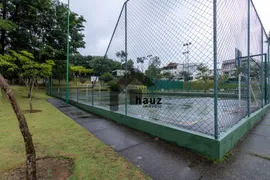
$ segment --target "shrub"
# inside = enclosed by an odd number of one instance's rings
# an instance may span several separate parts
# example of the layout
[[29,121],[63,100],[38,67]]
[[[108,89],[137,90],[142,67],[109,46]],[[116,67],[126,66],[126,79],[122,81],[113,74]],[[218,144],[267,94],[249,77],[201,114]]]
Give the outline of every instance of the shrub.
[[102,81],[105,81],[103,82],[107,83],[113,80],[114,78],[112,74],[110,73],[105,73],[101,75],[99,79]]
[[110,90],[115,91],[119,91],[120,89],[120,87],[115,81],[111,81],[106,84],[110,87]]

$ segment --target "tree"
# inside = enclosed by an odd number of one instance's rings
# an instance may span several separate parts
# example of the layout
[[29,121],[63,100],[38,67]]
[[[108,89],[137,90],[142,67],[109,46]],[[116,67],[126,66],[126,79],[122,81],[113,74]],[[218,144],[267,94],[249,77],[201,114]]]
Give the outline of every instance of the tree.
[[161,78],[161,69],[159,68],[161,64],[160,58],[156,56],[155,56],[151,58],[151,63],[145,73],[145,75],[151,79],[152,81],[156,81],[156,80]]
[[144,63],[146,58],[144,57],[138,57],[137,59],[137,63],[140,64],[141,62],[141,71],[144,72],[144,67],[143,69]]
[[226,83],[229,79],[230,78],[228,74],[223,74],[225,75],[220,75],[218,79],[219,85],[222,85]]
[[169,80],[173,79],[174,76],[169,72],[166,72],[162,74],[162,77],[166,79],[170,79]]
[[120,58],[122,64],[125,63],[125,62],[127,55],[125,52],[126,51],[121,50],[123,51],[120,51],[116,53],[116,57]]
[[89,75],[93,73],[93,70],[91,69],[86,69],[85,67],[79,66],[71,66],[71,69],[74,75],[75,76],[79,76],[80,81],[81,83],[85,83],[85,79],[83,79],[83,76]]
[[20,131],[23,137],[24,141],[25,148],[26,154],[26,180],[37,180],[36,171],[36,154],[31,134],[28,127],[27,122],[24,115],[23,115],[22,111],[15,98],[12,92],[7,83],[3,77],[1,73],[0,74],[0,88],[4,90],[5,94],[7,95],[11,105],[13,109],[15,114],[16,114],[19,125]]
[[99,79],[105,82],[105,83],[109,83],[108,82],[113,80],[114,78],[112,74],[109,73],[105,73],[101,75]]
[[161,61],[159,57],[157,56],[155,56],[150,59],[151,63],[151,65],[155,66],[156,68],[160,67],[161,63]]
[[[127,63],[127,70],[129,71],[133,71],[134,69],[134,62],[132,60],[128,60]],[[125,64],[124,62],[122,66],[123,68],[124,70],[125,68],[126,62]]]
[[186,82],[190,80],[191,73],[187,71],[182,71],[179,73],[181,77],[183,77],[185,82]]
[[106,57],[105,58],[100,56],[93,56],[92,59],[90,66],[92,67],[93,71],[96,75],[100,75],[106,73],[106,72],[110,72],[114,70],[117,70],[122,69],[122,66],[120,62],[111,60]]
[[110,64],[108,61],[109,61],[108,59],[100,56],[95,56],[92,61],[91,66],[93,69],[95,74],[99,75],[103,74],[107,72],[110,72],[111,69]]
[[16,29],[17,27],[17,25],[11,21],[10,22],[8,15],[9,17],[9,12],[8,12],[10,8],[10,4],[12,4],[7,0],[3,0],[1,4],[0,2],[0,10],[1,8],[0,14],[1,18],[0,19],[0,30],[1,34],[0,41],[0,53],[3,54],[4,54],[5,47],[7,43],[6,40],[7,33],[12,31]]
[[148,68],[145,73],[145,75],[151,79],[151,80],[155,82],[157,80],[161,78],[161,70],[152,64],[148,67]]
[[86,68],[90,69],[91,62],[93,58],[92,56],[83,56],[80,54],[76,54],[71,56],[70,57],[70,64],[74,65],[75,66],[82,66]]
[[43,78],[45,79],[50,77],[52,73],[52,69],[55,64],[52,60],[47,60],[46,63],[39,63],[35,61],[33,54],[26,51],[21,51],[17,52],[13,51],[10,51],[9,54],[5,55],[6,56],[1,55],[0,58],[0,65],[1,67],[5,67],[7,68],[9,72],[17,74],[18,77],[24,82],[28,89],[29,104],[30,108],[30,110],[31,114],[33,110],[32,103],[33,93],[34,87],[37,83],[36,82],[39,78]]
[[197,71],[199,71],[198,76],[197,75],[198,79],[201,79],[204,83],[204,90],[205,94],[207,90],[207,85],[210,79],[210,77],[209,68],[205,65],[202,63],[197,67]]
[[[2,7],[0,10],[0,17],[5,17],[0,19],[0,50],[4,56],[10,49],[17,51],[25,50],[33,54],[36,62],[44,63],[49,59],[54,60],[57,68],[57,73],[54,71],[54,78],[62,79],[66,69],[65,64],[66,58],[67,36],[67,21],[66,19],[68,11],[67,5],[57,0],[26,0],[22,1],[16,0],[3,0]],[[78,54],[78,48],[83,48],[85,45],[83,32],[85,19],[81,16],[71,11],[70,18],[70,55]]]

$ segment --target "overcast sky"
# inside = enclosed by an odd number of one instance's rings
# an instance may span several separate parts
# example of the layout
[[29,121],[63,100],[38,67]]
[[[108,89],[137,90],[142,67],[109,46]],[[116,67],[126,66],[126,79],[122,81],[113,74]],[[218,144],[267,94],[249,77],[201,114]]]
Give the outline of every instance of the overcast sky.
[[[126,0],[70,0],[70,4],[71,10],[81,15],[83,15],[87,22],[85,25],[85,30],[84,35],[85,33],[86,48],[79,51],[84,55],[104,55],[105,51],[107,47],[114,28],[123,4]],[[253,0],[261,19],[266,31],[269,32],[270,30],[270,0]],[[67,3],[67,0],[60,0],[63,2]]]

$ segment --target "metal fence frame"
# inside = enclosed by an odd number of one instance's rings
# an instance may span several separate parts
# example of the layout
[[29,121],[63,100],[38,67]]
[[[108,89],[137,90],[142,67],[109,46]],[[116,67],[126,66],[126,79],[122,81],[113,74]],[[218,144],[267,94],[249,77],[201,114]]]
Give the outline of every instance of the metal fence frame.
[[[260,77],[262,90],[261,97],[261,103],[260,107],[262,108],[269,103],[270,94],[269,71],[268,73],[270,58],[270,50],[269,52],[270,42],[268,38],[268,45],[267,54],[264,53],[264,36],[267,36],[252,0],[246,0],[248,5],[247,20],[247,60],[248,58],[247,65],[247,70],[248,74],[247,83],[247,117],[250,117],[251,113],[251,89],[250,91],[251,77],[250,70],[251,66],[250,64],[251,58],[251,7],[253,7],[258,18],[260,22],[261,28],[261,64],[260,71],[261,79]],[[220,135],[219,124],[219,111],[218,107],[219,103],[218,101],[219,95],[219,88],[218,69],[217,65],[218,57],[218,40],[217,35],[218,37],[217,25],[218,21],[217,14],[217,0],[213,0],[213,56],[214,78],[214,93],[213,97],[214,109],[214,135],[215,139],[218,139]],[[127,73],[128,49],[128,41],[129,43],[128,34],[128,7],[129,1],[137,1],[135,0],[129,0],[124,3],[121,11],[114,30],[107,49],[105,53],[104,58],[106,58],[108,52],[112,42],[119,23],[121,17],[124,12],[125,24],[125,36],[124,34],[125,40],[125,47],[124,47],[126,55],[125,58],[125,70]],[[128,98],[127,91],[125,91],[125,115],[128,115]],[[91,100],[93,108],[95,106],[94,97],[94,85],[92,88]],[[50,81],[50,89],[47,93],[51,95],[55,95],[52,89],[52,81]],[[59,89],[58,96],[62,98],[62,94],[63,94],[61,89]],[[77,98],[77,102],[79,102],[79,92],[77,87]],[[126,76],[125,83],[126,89],[128,84]]]

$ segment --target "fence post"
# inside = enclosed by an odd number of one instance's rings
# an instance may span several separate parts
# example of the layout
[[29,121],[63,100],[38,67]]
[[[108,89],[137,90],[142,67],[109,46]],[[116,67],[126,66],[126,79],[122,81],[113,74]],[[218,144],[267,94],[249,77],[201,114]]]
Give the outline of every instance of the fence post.
[[218,139],[219,134],[218,129],[219,125],[218,124],[218,80],[217,63],[217,0],[213,0],[213,29],[213,35],[214,53],[214,58],[213,56],[214,62],[213,61],[214,65],[214,114],[215,128],[214,126],[215,134],[215,139]]
[[270,88],[270,76],[269,78],[270,73],[268,72],[269,68],[270,60],[270,40],[268,37],[268,46],[267,55],[266,55],[268,60],[267,61],[267,71],[268,85],[268,93],[267,91],[268,95],[268,105],[270,101],[270,90],[269,92]]
[[79,101],[78,98],[78,93],[79,95],[78,88],[77,86],[76,89],[76,93],[77,103]]
[[264,65],[263,61],[264,57],[263,53],[264,51],[263,52],[264,40],[263,34],[264,32],[262,24],[261,27],[261,67],[260,71],[261,77],[260,76],[261,82],[261,106],[263,109],[264,105],[264,97],[266,92],[264,92],[264,85],[263,85],[265,81],[264,80],[264,71],[263,71],[265,63]]
[[267,85],[268,86],[267,82],[268,78],[268,67],[267,58],[267,54],[262,55],[264,56],[264,62],[265,60],[264,67],[265,65],[264,72],[265,72],[264,75],[265,76],[264,79],[264,90],[265,94],[264,99],[264,105],[267,105],[268,103],[268,89]]
[[270,73],[268,71],[269,70],[270,58],[270,40],[268,37],[268,53],[267,54],[268,58],[267,69],[268,84],[268,105],[270,101],[270,90],[269,92],[270,88],[270,75],[269,77]]
[[52,75],[51,73],[50,84],[50,96],[52,96]]
[[86,97],[88,103],[89,93],[89,87],[87,83],[86,90]]
[[93,85],[91,95],[92,105],[94,108],[94,87]]
[[248,55],[248,74],[247,72],[248,76],[247,81],[248,86],[247,87],[247,113],[249,118],[250,116],[250,85],[251,87],[250,80],[250,14],[251,4],[250,0],[246,0],[248,1],[248,45],[247,49]]
[[127,55],[128,57],[127,50],[127,0],[125,3],[125,115],[127,115],[127,87],[128,85],[127,82],[128,84],[127,79]]

